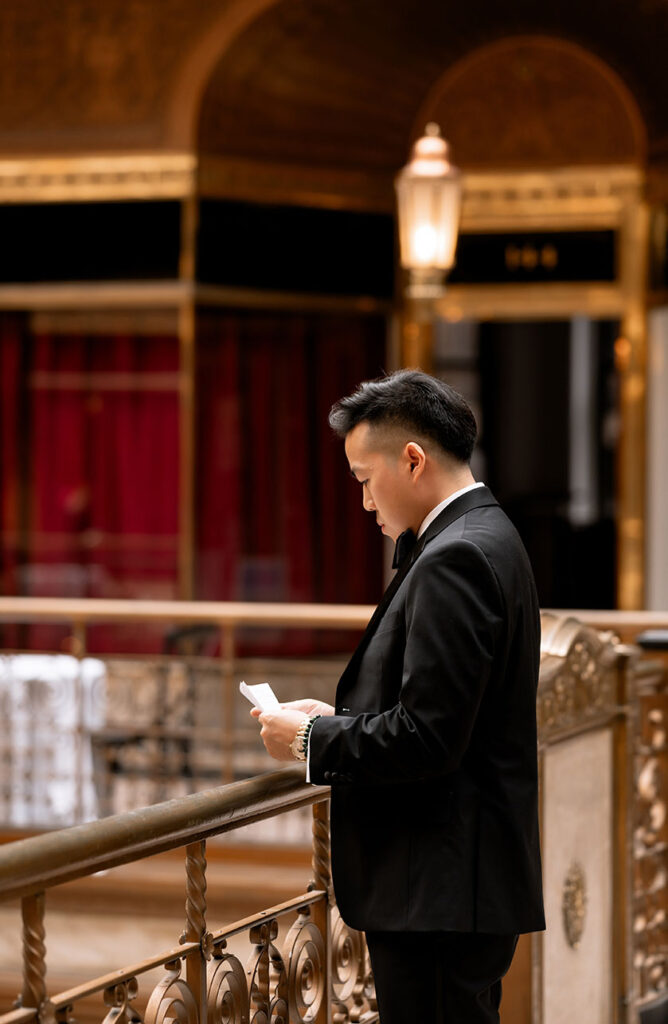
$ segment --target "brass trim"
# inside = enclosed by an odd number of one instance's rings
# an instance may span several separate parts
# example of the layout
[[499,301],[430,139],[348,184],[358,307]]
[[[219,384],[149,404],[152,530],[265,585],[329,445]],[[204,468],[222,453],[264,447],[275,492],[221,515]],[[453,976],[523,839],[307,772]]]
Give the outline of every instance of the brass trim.
[[544,318],[564,319],[573,316],[576,312],[596,318],[621,318],[625,307],[619,287],[614,284],[531,283],[527,284],[459,285],[446,286],[445,295],[434,304],[435,314],[447,320],[455,321],[466,317],[481,320]]
[[643,609],[645,597],[645,543],[647,439],[646,435],[647,391],[647,280],[649,245],[649,210],[645,203],[638,201],[628,205],[624,212],[620,241],[620,278],[624,307],[621,325],[621,335],[616,344],[616,359],[620,382],[620,405],[621,427],[617,456],[617,533],[618,572],[617,577],[617,604],[620,609]]
[[261,161],[249,159],[208,155],[204,154],[200,159],[198,171],[198,193],[203,197],[313,207],[327,209],[341,209],[389,213],[394,212],[394,193],[391,175],[275,161]]
[[98,200],[183,198],[195,192],[197,159],[194,154],[186,152],[150,152],[123,154],[85,154],[68,157],[19,157],[0,160],[0,203],[80,202]]
[[102,282],[76,282],[0,285],[0,309],[11,310],[66,310],[77,311],[82,309],[115,310],[125,307],[131,309],[139,308],[157,310],[179,307],[194,291],[191,282],[174,280]]
[[140,336],[170,335],[176,338],[178,327],[177,312],[173,309],[159,309],[155,308],[128,310],[118,309],[36,310],[30,317],[30,331],[37,334],[42,333],[56,335],[117,336],[125,333]]
[[539,172],[506,172],[468,173],[464,175],[461,226],[462,232],[541,229],[572,230],[618,227],[629,202],[636,200],[642,192],[644,177],[640,168],[628,165],[570,168]]
[[582,867],[577,861],[573,861],[564,880],[562,894],[562,905],[563,925],[568,945],[575,950],[579,948],[586,920],[587,894],[586,876]]
[[393,301],[366,296],[334,296],[317,294],[269,291],[211,285],[199,285],[188,279],[163,281],[76,282],[0,285],[0,309],[54,312],[66,311],[75,317],[83,310],[97,310],[112,318],[129,309],[144,310],[157,313],[173,311],[175,318],[183,304],[192,300],[199,306],[211,306],[226,308],[258,309],[387,315],[393,308]]

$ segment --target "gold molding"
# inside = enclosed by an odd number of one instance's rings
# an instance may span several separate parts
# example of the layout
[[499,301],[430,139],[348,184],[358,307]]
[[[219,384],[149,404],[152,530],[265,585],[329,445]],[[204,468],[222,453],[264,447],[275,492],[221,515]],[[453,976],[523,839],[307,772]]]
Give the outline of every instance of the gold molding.
[[361,210],[367,212],[394,213],[394,194],[391,173],[383,173],[288,163],[209,155],[200,156],[198,171],[198,188],[200,196],[207,198],[235,199],[250,202],[271,203],[330,209]]
[[159,309],[178,308],[192,296],[194,288],[191,282],[174,280],[159,281],[77,282],[0,285],[0,309],[11,310],[74,310],[85,309],[114,310],[125,307],[129,309]]
[[101,200],[160,199],[179,199],[193,194],[196,186],[197,157],[187,152],[127,153],[89,154],[66,157],[19,157],[0,160],[0,203],[76,202]]
[[537,697],[537,716],[539,740],[543,744],[615,715],[618,708],[617,646],[610,634],[600,634],[569,616],[561,616],[543,612],[541,616],[541,654],[540,679]]
[[579,947],[585,925],[587,902],[586,877],[583,868],[577,861],[573,861],[570,867],[563,884],[562,901],[563,925],[568,945],[576,951]]
[[625,308],[618,285],[603,283],[548,283],[480,285],[460,285],[446,286],[445,294],[434,305],[435,313],[447,320],[454,321],[468,317],[480,320],[495,319],[555,318],[560,319],[572,317],[576,312],[594,318],[621,318]]
[[563,168],[549,171],[469,173],[464,174],[461,231],[469,233],[510,230],[565,230],[615,228],[620,226],[626,207],[640,198],[644,185],[644,174],[640,168],[631,165],[600,167]]
[[[562,168],[546,171],[462,172],[463,189],[461,231],[470,233],[532,229],[549,230],[615,228],[620,224],[624,207],[639,197],[645,184],[642,169],[631,165]],[[198,192],[203,197],[280,203],[336,209],[357,209],[390,213],[395,212],[391,173],[371,172],[206,155],[200,157],[198,168]]]
[[0,310],[57,311],[72,311],[95,310],[113,317],[119,310],[169,311],[177,310],[194,301],[198,306],[295,311],[388,315],[392,309],[392,301],[362,296],[344,296],[271,291],[210,285],[200,285],[185,279],[164,281],[126,282],[76,282],[0,285]]
[[177,336],[178,322],[176,309],[156,309],[152,307],[145,309],[91,309],[37,310],[30,315],[30,331],[36,334],[105,336],[127,334],[144,336],[167,335]]

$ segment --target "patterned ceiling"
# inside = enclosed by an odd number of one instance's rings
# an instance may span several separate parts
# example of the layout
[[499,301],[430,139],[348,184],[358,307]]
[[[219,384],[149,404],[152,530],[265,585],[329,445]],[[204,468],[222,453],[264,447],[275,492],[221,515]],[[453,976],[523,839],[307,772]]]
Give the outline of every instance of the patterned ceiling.
[[[537,35],[568,40],[612,67],[634,96],[646,126],[650,161],[668,162],[668,0],[471,0],[458,4],[444,0],[277,0],[104,0],[3,0],[0,11],[0,152],[10,156],[23,153],[185,148],[198,133],[202,150],[237,157],[363,169],[382,173],[403,163],[417,113],[431,89],[453,64],[475,49],[508,36]],[[198,90],[193,91],[190,133],[170,134],[169,115],[187,68],[227,16],[242,28],[228,47],[216,52],[200,112]]]

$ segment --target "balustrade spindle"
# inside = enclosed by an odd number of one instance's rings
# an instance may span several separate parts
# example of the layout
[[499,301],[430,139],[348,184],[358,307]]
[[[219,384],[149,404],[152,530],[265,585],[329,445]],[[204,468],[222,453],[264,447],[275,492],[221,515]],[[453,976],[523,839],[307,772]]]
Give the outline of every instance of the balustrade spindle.
[[206,845],[204,840],[186,846],[186,929],[181,938],[181,942],[199,942],[199,948],[186,956],[186,981],[197,1003],[198,1020],[203,1024],[207,1018],[207,962],[213,951],[211,937],[206,930]]
[[44,920],[45,912],[45,892],[40,892],[22,899],[23,939],[23,987],[21,999],[22,1006],[35,1008],[39,1011],[46,1002],[46,953]]

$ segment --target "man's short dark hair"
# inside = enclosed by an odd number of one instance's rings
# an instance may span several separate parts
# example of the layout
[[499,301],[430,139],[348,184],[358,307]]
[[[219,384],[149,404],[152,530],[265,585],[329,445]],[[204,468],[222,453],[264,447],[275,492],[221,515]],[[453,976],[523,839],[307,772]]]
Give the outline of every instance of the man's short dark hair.
[[446,453],[461,463],[469,463],[476,438],[476,424],[472,411],[462,396],[446,383],[419,370],[401,370],[389,375],[361,383],[353,393],[334,404],[329,415],[329,424],[337,435],[343,438],[360,423],[366,422],[375,427],[401,428],[424,438],[432,440]]

